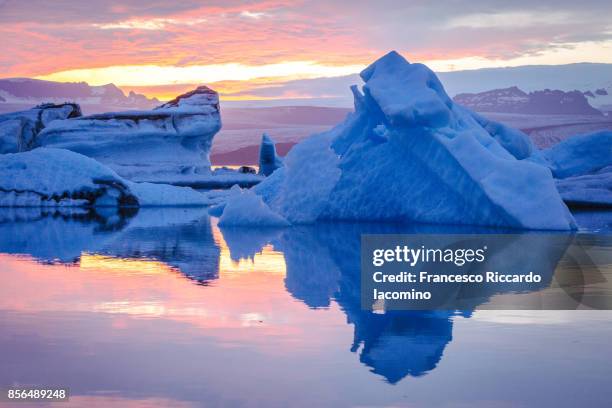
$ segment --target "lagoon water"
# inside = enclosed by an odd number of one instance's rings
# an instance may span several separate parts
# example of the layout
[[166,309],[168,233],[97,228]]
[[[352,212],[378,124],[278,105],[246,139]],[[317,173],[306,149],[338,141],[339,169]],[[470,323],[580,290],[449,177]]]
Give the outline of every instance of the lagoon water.
[[[459,312],[368,312],[360,309],[359,242],[360,233],[461,232],[489,232],[465,228],[340,223],[284,229],[220,229],[204,209],[144,209],[129,218],[106,214],[72,217],[41,217],[26,210],[0,210],[0,387],[34,385],[70,387],[70,401],[56,406],[196,407],[221,406],[348,406],[473,407],[610,406],[612,370],[612,311],[590,310],[467,310]],[[609,271],[612,225],[612,212],[577,213],[582,234],[591,233],[585,253]]]

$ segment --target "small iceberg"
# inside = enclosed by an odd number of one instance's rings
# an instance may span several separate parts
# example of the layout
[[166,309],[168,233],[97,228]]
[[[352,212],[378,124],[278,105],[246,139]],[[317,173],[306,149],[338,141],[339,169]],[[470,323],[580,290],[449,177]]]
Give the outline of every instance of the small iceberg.
[[601,131],[594,133],[570,137],[547,149],[541,150],[534,155],[534,160],[539,160],[549,167],[553,173],[553,176],[558,179],[564,179],[570,177],[592,174],[608,166],[612,166],[612,131]]
[[0,155],[0,207],[132,207],[155,206],[201,206],[210,204],[209,200],[202,194],[190,188],[148,183],[135,183],[122,178],[111,169],[95,160],[69,150],[48,148],[38,148],[27,152]]
[[273,140],[268,134],[264,133],[262,137],[259,154],[259,173],[265,176],[269,176],[271,174],[277,169],[282,166],[282,159],[277,155],[275,142]]
[[603,131],[589,134],[573,136],[547,149],[542,150],[533,155],[532,160],[543,164],[550,168],[556,180],[557,187],[564,201],[573,206],[612,207],[612,131]]
[[233,226],[260,226],[281,227],[291,225],[283,217],[269,208],[259,195],[255,194],[252,190],[243,190],[231,195],[232,199],[228,200],[227,204],[222,207],[223,210],[219,220],[219,225],[224,227]]
[[558,189],[565,202],[573,206],[580,207],[612,207],[612,166],[609,166],[599,171],[594,173],[562,179],[556,181]]
[[199,175],[211,177],[209,154],[214,136],[221,127],[219,100],[217,92],[205,86],[201,86],[151,110],[111,112],[57,120],[50,123],[36,137],[35,146],[65,149],[80,153],[97,160],[113,170],[122,177],[135,181],[168,182],[179,182],[184,179],[198,179]]

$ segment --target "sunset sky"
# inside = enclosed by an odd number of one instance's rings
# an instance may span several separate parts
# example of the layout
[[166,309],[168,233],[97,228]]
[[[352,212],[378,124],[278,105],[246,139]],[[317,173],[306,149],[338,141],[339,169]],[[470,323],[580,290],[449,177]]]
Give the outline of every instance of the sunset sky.
[[295,79],[341,76],[357,72],[371,61],[393,48],[412,61],[424,62],[437,71],[533,64],[558,64],[576,62],[612,62],[612,1],[493,1],[489,0],[419,1],[262,1],[167,1],[156,0],[142,1],[0,0],[0,77],[32,77],[66,82],[83,81],[96,85],[111,83],[164,99],[195,84],[206,83],[229,97],[249,98],[249,91]]

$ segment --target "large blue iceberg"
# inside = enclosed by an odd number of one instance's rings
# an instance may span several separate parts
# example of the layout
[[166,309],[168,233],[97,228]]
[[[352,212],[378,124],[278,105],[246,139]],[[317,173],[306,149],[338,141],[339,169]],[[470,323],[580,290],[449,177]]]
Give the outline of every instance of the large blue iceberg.
[[[569,230],[575,228],[575,222],[560,196],[549,168],[530,160],[521,160],[531,155],[534,146],[525,134],[485,119],[452,102],[434,73],[423,64],[410,64],[396,52],[391,52],[373,63],[360,74],[364,82],[363,93],[354,86],[355,111],[332,130],[312,136],[294,147],[284,159],[285,164],[252,190],[269,209],[270,217],[245,217],[254,199],[250,194],[232,194],[226,205],[236,216],[221,214],[222,225],[265,225],[268,218],[273,225],[279,225],[283,219],[290,224],[305,224],[328,219],[483,225],[546,230]],[[236,211],[242,207],[246,213]]]

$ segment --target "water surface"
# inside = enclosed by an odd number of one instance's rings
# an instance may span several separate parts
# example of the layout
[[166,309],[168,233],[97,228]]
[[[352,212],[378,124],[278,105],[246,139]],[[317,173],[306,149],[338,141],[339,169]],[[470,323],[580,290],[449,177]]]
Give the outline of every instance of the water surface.
[[[46,216],[28,211],[0,210],[0,386],[17,385],[69,386],[71,391],[70,403],[57,406],[199,407],[208,406],[412,406],[474,407],[609,406],[612,371],[612,311],[508,311],[470,310],[450,312],[397,312],[375,313],[359,309],[359,238],[361,233],[448,232],[488,232],[464,228],[342,223],[284,229],[219,229],[204,209],[143,209],[130,219],[111,214],[68,216]],[[603,259],[610,254],[611,213],[577,213],[582,233],[595,232],[585,250],[589,257]]]

